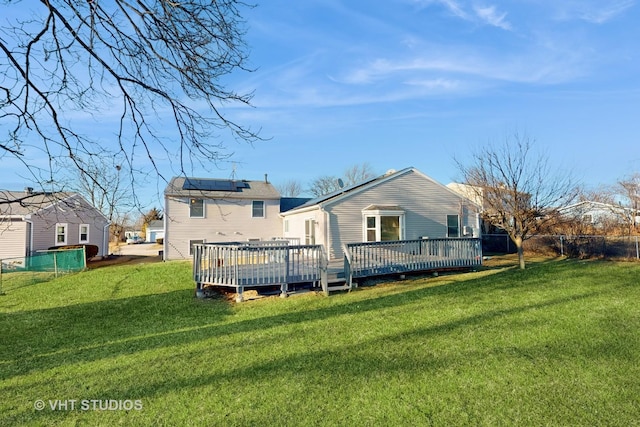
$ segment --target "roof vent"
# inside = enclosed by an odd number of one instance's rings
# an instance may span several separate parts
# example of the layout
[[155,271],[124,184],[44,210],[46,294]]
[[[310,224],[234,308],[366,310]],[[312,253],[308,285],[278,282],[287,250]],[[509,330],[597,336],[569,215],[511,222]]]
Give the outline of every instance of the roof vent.
[[397,172],[396,171],[395,169],[389,169],[384,175],[384,176],[388,176],[393,174]]
[[29,194],[33,194],[34,190],[34,188],[32,187],[25,187],[24,189],[25,193]]

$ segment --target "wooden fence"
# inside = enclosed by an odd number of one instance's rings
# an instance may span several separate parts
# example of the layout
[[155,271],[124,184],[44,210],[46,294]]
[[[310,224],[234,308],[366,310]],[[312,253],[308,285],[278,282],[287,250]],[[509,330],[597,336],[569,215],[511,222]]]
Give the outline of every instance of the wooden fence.
[[378,275],[455,268],[472,268],[481,266],[482,260],[482,247],[480,239],[471,238],[448,239],[427,239],[381,242],[349,243],[343,246],[344,255],[344,269],[346,284],[350,289],[353,285],[353,279]]
[[319,283],[323,290],[327,293],[327,260],[323,245],[289,245],[287,241],[263,241],[261,242],[235,243],[214,243],[194,244],[193,276],[197,286],[195,291],[200,292],[207,285],[212,285],[234,287],[237,293],[237,300],[242,302],[244,287],[250,287],[281,285],[281,296],[287,296],[288,290],[288,285],[299,283]]

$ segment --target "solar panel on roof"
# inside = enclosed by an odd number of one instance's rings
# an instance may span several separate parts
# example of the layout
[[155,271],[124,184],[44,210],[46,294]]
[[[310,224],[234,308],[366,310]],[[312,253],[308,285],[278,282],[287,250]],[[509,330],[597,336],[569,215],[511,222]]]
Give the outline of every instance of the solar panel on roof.
[[217,191],[239,191],[243,188],[249,188],[248,183],[241,181],[214,179],[198,179],[188,178],[184,181],[182,189],[187,190]]

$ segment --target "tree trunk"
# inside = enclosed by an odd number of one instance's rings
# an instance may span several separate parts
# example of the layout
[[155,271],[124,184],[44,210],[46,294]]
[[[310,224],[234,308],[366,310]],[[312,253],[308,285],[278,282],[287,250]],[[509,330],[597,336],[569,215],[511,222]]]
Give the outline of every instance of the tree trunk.
[[523,246],[523,242],[522,238],[518,236],[519,237],[517,237],[513,239],[517,250],[519,266],[520,269],[525,269],[525,263]]

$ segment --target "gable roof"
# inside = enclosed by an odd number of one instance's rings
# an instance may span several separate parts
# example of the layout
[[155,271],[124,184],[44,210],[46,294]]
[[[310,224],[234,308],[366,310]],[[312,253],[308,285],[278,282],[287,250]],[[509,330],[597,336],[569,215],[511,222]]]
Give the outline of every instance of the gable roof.
[[164,221],[162,220],[151,220],[147,225],[147,229],[151,229],[152,228],[156,229],[160,229],[164,228]]
[[13,217],[17,218],[26,216],[48,208],[69,199],[78,194],[67,192],[37,192],[15,191],[0,190],[0,216],[5,217]]
[[165,196],[210,198],[221,199],[280,199],[280,194],[271,183],[264,181],[236,180],[208,178],[199,178],[179,176],[171,179],[164,192]]
[[398,171],[391,170],[382,175],[338,190],[310,200],[302,205],[287,212],[281,212],[285,214],[304,211],[326,206],[349,196],[365,190],[400,176],[411,173],[415,173],[427,180],[436,184],[446,191],[460,198],[465,198],[451,189],[439,183],[413,167],[408,167]]

